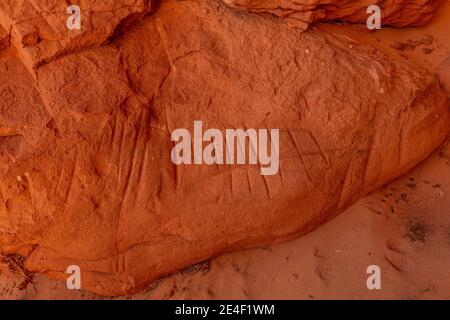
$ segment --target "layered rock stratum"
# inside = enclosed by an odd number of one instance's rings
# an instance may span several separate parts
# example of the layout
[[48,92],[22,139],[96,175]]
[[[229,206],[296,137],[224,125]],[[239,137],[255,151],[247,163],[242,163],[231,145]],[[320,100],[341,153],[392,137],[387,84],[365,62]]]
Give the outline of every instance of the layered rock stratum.
[[382,11],[382,24],[397,27],[418,26],[422,26],[429,22],[437,8],[444,2],[440,0],[362,0],[358,1],[350,0],[223,0],[227,3],[232,6],[243,10],[261,14],[268,14],[283,18],[290,22],[294,26],[305,29],[312,23],[316,21],[344,21],[354,23],[366,23],[368,16],[368,8],[373,5],[379,6]]
[[[111,7],[94,7],[81,22],[88,29],[66,30],[66,1],[12,2],[0,5],[0,19],[8,43],[0,53],[0,247],[3,252],[25,254],[27,269],[65,280],[67,265],[81,266],[83,288],[105,295],[120,295],[138,291],[154,280],[190,265],[232,250],[261,245],[300,236],[319,226],[360,198],[406,172],[428,156],[447,136],[450,119],[447,97],[437,76],[407,61],[394,61],[374,48],[354,45],[346,39],[314,28],[304,32],[280,19],[243,12],[217,0],[163,1],[157,4],[146,1],[118,1]],[[172,148],[171,133],[178,128],[191,128],[196,119],[209,128],[280,128],[280,171],[276,176],[261,176],[257,165],[174,165],[169,157]],[[428,20],[432,1],[415,1],[414,12]]]

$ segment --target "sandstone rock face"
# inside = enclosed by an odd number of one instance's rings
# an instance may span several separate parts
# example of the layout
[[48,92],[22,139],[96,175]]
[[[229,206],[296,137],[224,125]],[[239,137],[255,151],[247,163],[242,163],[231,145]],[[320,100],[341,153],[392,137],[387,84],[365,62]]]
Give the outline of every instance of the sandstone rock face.
[[4,29],[0,26],[0,50],[1,50],[9,46],[10,42],[9,39],[10,41],[9,33]]
[[367,9],[370,5],[378,5],[382,10],[382,24],[398,27],[415,26],[420,26],[428,23],[437,7],[443,2],[440,0],[362,0],[358,1],[350,0],[222,0],[230,5],[241,9],[257,13],[268,13],[286,19],[294,25],[306,29],[310,23],[321,20],[324,21],[337,20],[358,23],[366,23],[368,18]]
[[49,62],[65,54],[79,51],[84,48],[99,45],[118,35],[130,24],[142,17],[151,10],[151,0],[124,0],[118,1],[100,0],[85,0],[79,1],[79,5],[82,10],[82,26],[80,30],[74,29],[69,32],[65,27],[68,17],[68,2],[63,0],[3,0],[0,4],[0,24],[7,30],[11,30],[12,42],[19,50],[21,56],[27,67],[32,68]]
[[446,91],[449,99],[450,99],[450,55],[443,61],[442,61],[438,68],[438,72],[442,85]]
[[[165,0],[156,11],[107,43],[56,57],[53,50],[40,50],[29,74],[14,47],[0,52],[0,247],[3,252],[17,252],[27,255],[27,269],[65,280],[68,265],[79,265],[82,271],[82,287],[101,294],[118,295],[138,291],[153,280],[224,252],[299,236],[315,228],[361,197],[411,169],[440,144],[448,133],[450,117],[446,96],[435,76],[409,63],[392,62],[374,49],[351,46],[344,40],[314,29],[304,32],[290,28],[281,21],[239,12],[216,0],[175,1]],[[205,128],[280,128],[280,169],[278,175],[262,176],[258,165],[174,165],[171,160],[171,133],[178,128],[192,129],[194,120],[201,120]],[[41,57],[54,57],[40,65]]]

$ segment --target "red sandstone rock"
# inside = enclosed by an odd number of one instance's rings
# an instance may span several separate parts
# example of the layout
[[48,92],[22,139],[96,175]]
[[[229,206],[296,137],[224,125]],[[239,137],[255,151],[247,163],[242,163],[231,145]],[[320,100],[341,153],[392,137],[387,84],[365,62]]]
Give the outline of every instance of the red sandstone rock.
[[448,97],[450,100],[450,55],[443,61],[442,61],[438,68],[438,73],[442,84],[444,88],[447,92]]
[[437,7],[443,2],[440,0],[361,0],[357,1],[351,0],[222,0],[230,5],[242,9],[257,13],[267,13],[284,18],[296,26],[306,29],[311,22],[318,21],[326,21],[337,20],[355,23],[366,23],[369,16],[366,9],[371,5],[379,5],[382,10],[382,24],[398,27],[415,26],[420,26],[428,23]]
[[9,46],[9,33],[0,26],[0,50],[1,50]]
[[76,52],[88,47],[97,46],[108,41],[118,35],[129,25],[140,19],[151,10],[151,0],[123,0],[119,1],[101,0],[84,0],[79,3],[82,15],[82,30],[68,30],[65,23],[70,16],[67,12],[68,2],[63,0],[2,0],[0,4],[0,24],[6,29],[11,31],[13,44],[19,50],[22,60],[30,69],[49,62],[69,53]]
[[[231,250],[260,245],[305,234],[340,212],[356,200],[411,169],[440,144],[448,133],[450,117],[445,95],[437,78],[421,68],[405,62],[394,62],[372,48],[353,47],[345,40],[313,29],[303,33],[276,21],[237,12],[218,1],[162,1],[157,11],[105,45],[57,57],[34,67],[35,79],[28,73],[13,49],[3,50],[0,56],[0,208],[0,248],[5,252],[19,252],[27,255],[27,269],[64,279],[67,265],[77,264],[82,268],[82,287],[104,295],[118,295],[140,290],[151,281],[189,265]],[[201,120],[207,128],[280,128],[281,167],[278,176],[260,176],[258,165],[176,166],[170,161],[171,133],[176,128],[192,128],[193,120]]]

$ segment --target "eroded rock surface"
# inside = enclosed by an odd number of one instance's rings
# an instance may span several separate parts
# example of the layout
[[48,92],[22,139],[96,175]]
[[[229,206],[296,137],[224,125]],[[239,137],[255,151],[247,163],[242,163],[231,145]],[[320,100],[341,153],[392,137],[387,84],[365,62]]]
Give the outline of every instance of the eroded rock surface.
[[268,13],[286,19],[294,25],[301,28],[306,29],[313,21],[326,21],[337,20],[355,23],[366,23],[368,17],[367,8],[371,5],[378,5],[382,10],[382,24],[398,27],[415,26],[420,26],[428,23],[437,7],[443,2],[440,0],[362,0],[358,1],[350,0],[222,0],[234,7],[257,13]]
[[449,99],[450,99],[450,54],[449,52],[449,56],[443,61],[441,63],[438,67],[438,74],[440,78],[442,85],[446,91]]
[[[373,49],[353,46],[341,39],[315,29],[304,32],[292,29],[282,22],[239,12],[216,0],[168,1],[162,1],[158,10],[106,44],[63,56],[36,67],[30,75],[13,48],[2,51],[0,59],[0,246],[3,252],[18,252],[28,256],[26,263],[27,269],[65,280],[67,265],[80,265],[82,272],[82,287],[101,294],[116,295],[138,291],[155,279],[224,252],[299,236],[315,228],[361,197],[406,172],[429,155],[446,137],[449,127],[449,111],[445,94],[435,76],[412,64],[395,62]],[[194,120],[202,120],[205,128],[280,128],[280,173],[273,176],[261,176],[257,165],[175,166],[170,159],[172,130],[179,128],[192,129]]]
[[65,24],[70,16],[67,12],[69,4],[64,0],[2,0],[0,4],[0,25],[7,30],[11,30],[12,42],[19,51],[23,61],[30,69],[53,60],[65,54],[80,51],[88,47],[99,45],[110,40],[121,33],[131,24],[140,19],[152,9],[152,0],[123,0],[119,1],[101,0],[83,0],[72,3],[80,7],[82,15],[82,29],[68,31]]
[[0,50],[1,50],[8,47],[10,43],[9,34],[5,29],[0,26]]

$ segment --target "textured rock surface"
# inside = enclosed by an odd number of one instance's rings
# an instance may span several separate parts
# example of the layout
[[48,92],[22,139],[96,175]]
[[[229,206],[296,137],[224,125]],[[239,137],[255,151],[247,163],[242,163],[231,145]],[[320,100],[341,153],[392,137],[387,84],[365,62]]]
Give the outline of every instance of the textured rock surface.
[[9,46],[10,43],[9,38],[9,33],[4,29],[0,26],[0,50],[1,50]]
[[[407,171],[423,159],[443,141],[449,129],[449,112],[445,96],[436,77],[412,64],[393,62],[371,48],[352,47],[344,40],[314,29],[304,33],[290,28],[280,21],[239,13],[217,1],[169,1],[162,1],[157,11],[108,44],[63,56],[35,68],[36,81],[12,49],[1,52],[0,121],[0,243],[2,251],[29,254],[26,263],[28,269],[64,279],[67,266],[74,264],[81,266],[83,287],[98,293],[112,295],[136,291],[157,278],[226,251],[263,244],[304,234],[338,213],[359,198]],[[279,175],[262,177],[257,166],[174,166],[170,160],[170,133],[177,128],[192,128],[193,120],[201,120],[208,128],[280,128],[281,169]]]
[[108,41],[118,35],[130,24],[139,19],[151,10],[151,0],[123,0],[119,1],[99,0],[82,0],[77,2],[82,12],[82,29],[69,31],[66,27],[68,2],[63,0],[2,0],[0,4],[0,24],[7,30],[11,30],[12,42],[19,51],[24,63],[30,68],[46,63],[66,54],[82,50],[87,47],[96,46]]
[[439,66],[438,69],[438,73],[442,83],[442,85],[445,89],[447,93],[449,100],[450,98],[450,54],[449,52],[449,57],[442,62]]
[[431,18],[435,10],[443,2],[440,0],[362,0],[358,1],[350,0],[222,0],[235,7],[257,13],[267,13],[284,18],[300,28],[307,28],[311,22],[322,20],[338,20],[356,23],[366,23],[368,17],[367,8],[371,5],[379,5],[382,10],[382,24],[398,27],[415,26],[420,26],[426,24]]

